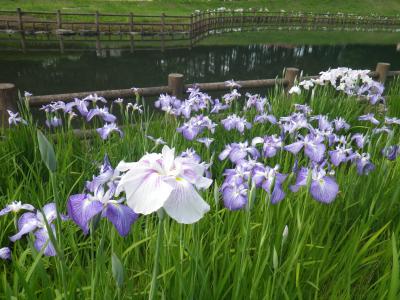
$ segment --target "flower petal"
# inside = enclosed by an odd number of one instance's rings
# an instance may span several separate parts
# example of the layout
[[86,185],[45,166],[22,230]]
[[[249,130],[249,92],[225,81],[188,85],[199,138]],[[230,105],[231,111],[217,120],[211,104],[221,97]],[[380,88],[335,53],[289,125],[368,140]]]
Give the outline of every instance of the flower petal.
[[67,205],[68,214],[75,223],[83,230],[84,234],[87,234],[89,231],[89,222],[93,217],[101,212],[103,208],[103,204],[99,201],[93,201],[89,200],[86,194],[78,194],[70,196]]
[[326,203],[330,203],[335,199],[338,192],[338,186],[336,182],[332,177],[326,176],[319,180],[313,180],[310,187],[310,192],[314,199],[320,202]]
[[103,212],[103,216],[107,218],[108,220],[112,222],[118,232],[122,236],[126,236],[129,232],[132,224],[137,220],[138,216],[132,209],[125,205],[120,204],[116,203],[109,203],[106,207],[105,211]]

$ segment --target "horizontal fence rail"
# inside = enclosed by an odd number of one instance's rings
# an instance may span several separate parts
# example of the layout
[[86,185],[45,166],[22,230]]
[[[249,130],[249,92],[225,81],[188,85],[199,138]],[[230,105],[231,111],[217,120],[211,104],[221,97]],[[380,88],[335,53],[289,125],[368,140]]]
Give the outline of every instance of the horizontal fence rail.
[[115,14],[97,12],[93,13],[72,13],[59,10],[55,12],[31,12],[18,9],[14,11],[0,11],[0,33],[10,36],[20,35],[22,50],[26,50],[26,39],[31,39],[36,42],[45,41],[50,41],[50,36],[56,36],[59,43],[60,51],[64,52],[64,42],[69,38],[94,37],[100,47],[100,37],[118,37],[122,40],[130,43],[131,50],[135,49],[135,43],[151,42],[159,44],[161,49],[176,46],[176,41],[186,41],[186,46],[190,48],[207,36],[227,32],[270,30],[335,30],[358,31],[383,31],[396,32],[400,31],[400,16],[377,16],[373,15],[363,16],[351,14],[327,14],[257,11],[253,10],[211,11],[197,12],[189,16],[157,15],[138,15],[133,13]]

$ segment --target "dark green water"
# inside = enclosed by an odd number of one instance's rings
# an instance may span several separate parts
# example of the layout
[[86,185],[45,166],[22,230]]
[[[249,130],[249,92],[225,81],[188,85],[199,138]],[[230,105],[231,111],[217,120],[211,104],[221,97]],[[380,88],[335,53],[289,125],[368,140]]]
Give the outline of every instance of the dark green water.
[[0,82],[8,82],[15,83],[19,89],[29,91],[36,95],[57,93],[111,89],[165,85],[168,73],[176,72],[185,74],[186,83],[221,81],[232,79],[238,80],[280,77],[284,67],[297,67],[303,70],[305,74],[313,75],[330,67],[346,66],[354,68],[374,69],[377,62],[390,62],[393,70],[400,70],[400,51],[396,49],[396,45],[358,45],[318,46],[297,46],[289,47],[266,45],[198,47],[191,50],[171,50],[163,53],[159,51],[139,51],[132,54],[115,50],[108,50],[98,54],[91,52],[67,54],[62,55],[42,52],[25,54],[0,52]]

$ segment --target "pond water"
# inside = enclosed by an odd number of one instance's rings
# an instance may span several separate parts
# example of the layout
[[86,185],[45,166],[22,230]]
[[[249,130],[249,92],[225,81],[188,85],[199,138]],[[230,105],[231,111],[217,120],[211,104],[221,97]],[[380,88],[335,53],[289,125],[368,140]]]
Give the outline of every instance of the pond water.
[[143,51],[138,51],[132,54],[118,50],[104,50],[100,53],[90,52],[59,54],[41,52],[28,54],[0,52],[0,82],[14,82],[21,91],[29,91],[36,95],[45,94],[112,89],[166,85],[167,75],[174,72],[183,73],[187,83],[221,81],[232,79],[238,80],[280,77],[284,67],[298,67],[306,74],[313,75],[330,67],[346,66],[354,68],[361,68],[374,69],[377,62],[390,62],[392,69],[400,70],[400,52],[396,45],[352,45],[320,46],[251,45],[247,46],[200,46],[191,50]]

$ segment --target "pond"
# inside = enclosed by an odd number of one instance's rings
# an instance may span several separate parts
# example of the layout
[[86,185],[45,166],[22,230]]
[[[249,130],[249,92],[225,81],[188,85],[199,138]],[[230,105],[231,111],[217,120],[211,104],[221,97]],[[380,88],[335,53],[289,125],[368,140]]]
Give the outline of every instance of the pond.
[[326,45],[316,46],[302,45],[298,46],[261,44],[263,45],[233,46],[200,46],[190,50],[186,49],[161,51],[137,51],[132,54],[125,51],[109,49],[98,53],[94,52],[83,52],[60,54],[40,52],[26,54],[18,53],[0,52],[0,82],[14,82],[21,91],[29,91],[36,95],[46,94],[113,89],[165,85],[169,73],[177,72],[185,74],[186,83],[221,81],[232,79],[239,80],[280,77],[284,67],[298,67],[306,74],[313,75],[330,67],[346,66],[353,68],[374,69],[377,62],[390,62],[394,71],[400,69],[400,52],[396,45]]

